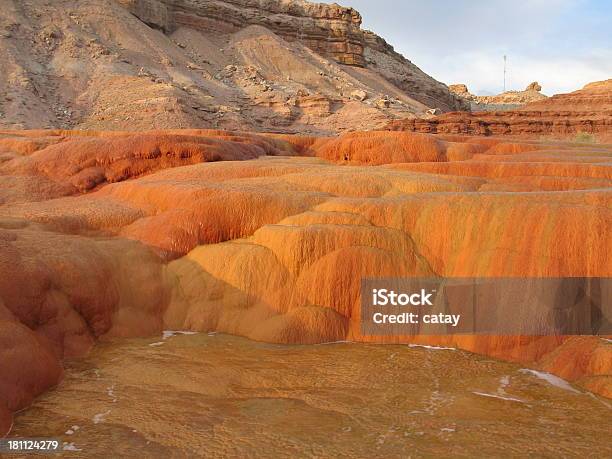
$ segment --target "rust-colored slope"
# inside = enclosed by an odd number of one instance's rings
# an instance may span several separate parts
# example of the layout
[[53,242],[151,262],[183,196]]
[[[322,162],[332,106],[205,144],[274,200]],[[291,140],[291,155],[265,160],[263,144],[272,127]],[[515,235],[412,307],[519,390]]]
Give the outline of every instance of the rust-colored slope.
[[162,169],[204,162],[253,159],[266,154],[280,154],[273,141],[269,141],[262,137],[245,134],[231,134],[221,131],[185,131],[177,134],[170,132],[153,132],[134,134],[118,133],[110,135],[91,133],[85,136],[73,131],[59,132],[54,143],[41,148],[41,142],[37,143],[27,138],[12,137],[4,140],[4,147],[7,151],[5,159],[4,170],[12,175],[35,175],[74,187],[75,192],[85,192],[105,183],[117,182],[147,174]]
[[[0,428],[9,425],[9,412],[24,408],[33,397],[59,380],[61,357],[82,355],[98,338],[161,333],[162,329],[214,330],[271,342],[310,343],[347,339],[367,341],[358,328],[360,278],[367,276],[611,276],[612,229],[612,152],[603,146],[527,143],[449,136],[441,138],[409,133],[356,133],[329,139],[224,133],[220,131],[177,131],[135,134],[122,133],[34,132],[2,134],[5,161],[0,164],[0,339],[8,340],[3,349],[21,349],[36,358],[30,369],[16,363],[13,352],[0,353],[1,374],[14,376],[0,378]],[[383,340],[454,345],[469,350],[546,369],[604,395],[610,395],[611,344],[598,338],[468,337],[405,337]],[[76,187],[75,178],[90,166],[100,168],[105,179],[94,187]],[[215,154],[242,161],[206,162]],[[149,155],[156,149],[171,155]]]
[[585,112],[589,111],[605,113],[612,111],[612,79],[588,83],[582,89],[566,94],[561,94],[555,95],[548,99],[530,103],[525,107],[520,110],[528,111],[532,110],[555,111],[560,111],[564,110],[573,111],[581,111]]

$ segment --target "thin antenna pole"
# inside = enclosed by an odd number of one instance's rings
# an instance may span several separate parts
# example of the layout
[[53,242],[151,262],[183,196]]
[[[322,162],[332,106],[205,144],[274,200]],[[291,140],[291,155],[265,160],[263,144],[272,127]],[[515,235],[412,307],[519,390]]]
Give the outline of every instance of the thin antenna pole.
[[504,55],[504,72],[503,87],[504,92],[506,92],[506,83],[507,65],[507,57],[508,56]]

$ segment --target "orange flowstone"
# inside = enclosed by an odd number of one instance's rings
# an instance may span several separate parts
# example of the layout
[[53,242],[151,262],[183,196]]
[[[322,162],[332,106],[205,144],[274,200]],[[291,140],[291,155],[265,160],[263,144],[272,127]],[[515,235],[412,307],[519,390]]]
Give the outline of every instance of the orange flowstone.
[[336,138],[296,137],[196,130],[140,133],[0,132],[0,249],[0,340],[7,340],[0,349],[15,349],[39,363],[23,369],[14,362],[15,353],[0,353],[0,431],[10,424],[8,413],[26,407],[33,397],[59,381],[62,358],[83,355],[100,338],[156,335],[164,329],[214,330],[272,343],[312,343],[345,340],[449,345],[542,368],[608,397],[611,392],[610,343],[597,338],[460,336],[456,337],[362,337],[358,326],[360,278],[368,276],[516,276],[539,277],[572,276],[612,277],[609,260],[612,247],[612,148],[598,145],[590,146],[385,132],[353,133]]

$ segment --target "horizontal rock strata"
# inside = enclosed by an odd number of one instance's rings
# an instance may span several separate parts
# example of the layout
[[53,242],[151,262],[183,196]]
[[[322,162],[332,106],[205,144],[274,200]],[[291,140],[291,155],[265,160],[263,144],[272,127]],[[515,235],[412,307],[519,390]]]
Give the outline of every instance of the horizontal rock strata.
[[480,135],[507,135],[529,137],[549,136],[564,137],[574,137],[579,134],[591,134],[605,141],[612,138],[612,79],[588,84],[583,89],[567,94],[561,94],[542,100],[529,103],[516,110],[488,112],[463,112],[449,113],[425,119],[409,119],[391,122],[388,127],[391,130],[405,130],[409,132]]
[[[395,51],[381,37],[361,29],[361,17],[355,10],[334,5],[295,1],[266,0],[201,1],[195,0],[94,0],[68,3],[31,0],[8,0],[0,13],[0,51],[4,68],[0,75],[0,128],[11,129],[41,128],[125,130],[204,128],[328,135],[350,130],[380,129],[389,121],[425,113],[433,107],[442,112],[468,108],[466,102]],[[356,90],[367,94],[359,100],[350,96]]]

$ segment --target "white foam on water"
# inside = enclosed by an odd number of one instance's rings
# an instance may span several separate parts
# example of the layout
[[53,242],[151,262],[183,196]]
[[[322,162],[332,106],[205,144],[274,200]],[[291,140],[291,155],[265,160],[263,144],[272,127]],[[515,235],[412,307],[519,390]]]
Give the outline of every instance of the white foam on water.
[[319,343],[314,344],[317,345],[325,345],[342,344],[346,344],[350,343],[350,341],[344,340],[340,340],[338,341],[327,342]]
[[546,381],[550,384],[556,387],[572,392],[577,393],[582,393],[573,387],[567,382],[563,379],[549,373],[530,369],[520,369],[519,372],[527,374],[532,374],[538,378]]
[[76,443],[70,443],[64,442],[63,445],[63,450],[66,451],[82,451],[82,449],[77,448],[75,444]]
[[441,430],[441,432],[455,432],[455,429],[453,428],[443,428],[439,430]]
[[612,339],[605,338],[601,338],[601,340],[606,341],[604,342],[612,343]]
[[70,435],[74,434],[75,433],[72,429],[68,429],[65,433],[65,434]]
[[[499,385],[496,392],[497,396],[504,399],[510,400],[514,400],[522,402],[524,401],[514,397],[507,394],[506,390],[510,385],[510,375],[505,375],[499,378]],[[484,393],[479,393],[482,394]]]
[[448,347],[435,346],[416,344],[408,344],[409,347],[413,348],[420,347],[418,348],[423,348],[431,350],[447,350],[456,351],[456,348]]
[[193,335],[198,333],[199,332],[189,331],[182,331],[170,330],[166,330],[164,331],[163,332],[162,339],[165,340],[178,335]]
[[600,402],[609,409],[612,409],[612,405],[594,394],[589,392],[588,395]]
[[509,401],[524,403],[524,401],[520,399],[512,397],[493,394],[485,393],[481,392],[473,391],[474,394],[481,396],[499,399]]
[[103,413],[99,413],[95,415],[94,416],[92,419],[93,423],[96,424],[103,422],[104,422],[105,418],[111,412],[112,411],[108,410],[107,411]]
[[112,398],[112,402],[114,403],[117,402],[117,399],[115,395],[114,390],[115,385],[113,384],[112,386],[108,387],[107,388],[107,395]]
[[149,344],[150,348],[151,347],[161,346],[165,344],[164,342],[157,342]]

